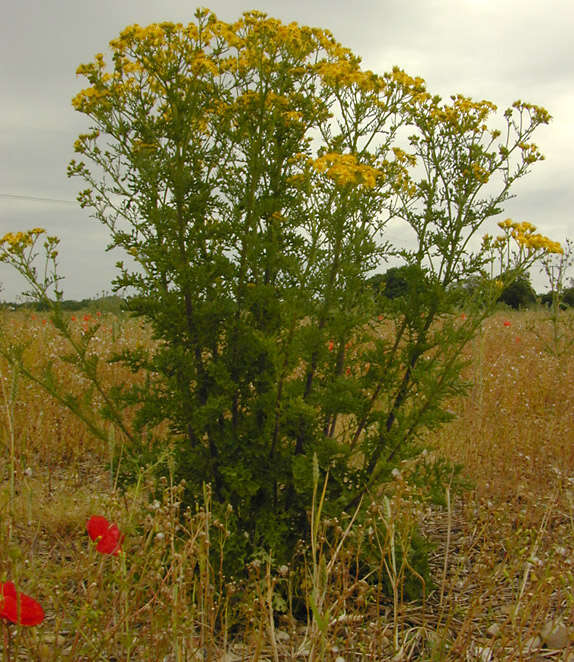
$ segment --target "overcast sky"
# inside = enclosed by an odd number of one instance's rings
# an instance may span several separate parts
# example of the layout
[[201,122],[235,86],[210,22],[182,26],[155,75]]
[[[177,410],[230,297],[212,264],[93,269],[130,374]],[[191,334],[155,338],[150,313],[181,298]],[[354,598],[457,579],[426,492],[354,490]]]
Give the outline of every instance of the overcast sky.
[[[566,237],[574,238],[574,195],[572,159],[574,154],[574,5],[571,0],[397,0],[314,0],[265,1],[249,4],[235,0],[213,0],[208,6],[223,20],[234,21],[247,9],[258,9],[282,20],[330,29],[338,41],[362,57],[364,66],[382,74],[396,65],[426,80],[429,91],[445,97],[455,93],[495,102],[502,110],[519,98],[546,107],[554,118],[550,126],[540,128],[534,139],[547,157],[515,188],[518,198],[509,202],[503,216],[533,222],[540,231],[561,242]],[[82,181],[66,179],[66,168],[76,136],[88,127],[88,118],[72,109],[70,99],[85,85],[74,75],[78,64],[91,61],[96,52],[105,52],[108,43],[129,23],[145,24],[165,20],[190,22],[196,6],[188,0],[21,0],[4,4],[0,33],[0,234],[40,226],[61,237],[61,268],[65,298],[84,298],[109,290],[115,262],[123,256],[104,253],[107,237],[105,230],[74,202]],[[0,265],[1,300],[14,300],[24,285],[5,265]],[[544,281],[533,272],[533,280],[538,289],[545,289]],[[394,228],[395,239],[402,240]]]

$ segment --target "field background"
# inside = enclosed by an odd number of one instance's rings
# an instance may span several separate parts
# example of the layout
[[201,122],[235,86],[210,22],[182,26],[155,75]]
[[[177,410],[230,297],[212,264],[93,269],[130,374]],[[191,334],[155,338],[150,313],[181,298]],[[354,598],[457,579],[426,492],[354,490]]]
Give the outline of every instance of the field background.
[[[358,547],[373,533],[347,527],[348,520],[320,524],[304,585],[307,605],[292,603],[294,577],[290,567],[276,568],[269,558],[252,562],[248,580],[231,582],[208,563],[208,547],[225,543],[225,524],[211,517],[208,491],[204,502],[178,519],[180,487],[167,478],[159,483],[143,471],[137,484],[124,491],[116,488],[116,471],[122,456],[122,439],[116,434],[107,446],[90,435],[76,418],[1,359],[0,430],[3,458],[0,474],[0,582],[9,580],[43,605],[47,619],[37,628],[21,628],[0,623],[2,660],[213,660],[229,662],[236,660],[574,660],[574,313],[564,312],[556,328],[542,311],[500,312],[485,323],[480,334],[467,348],[470,360],[467,377],[473,384],[468,398],[451,403],[457,419],[429,437],[427,458],[442,456],[463,465],[467,490],[444,489],[442,506],[411,498],[418,489],[410,483],[408,466],[381,503],[373,503],[373,517],[385,518],[385,537],[376,541],[388,553],[381,571],[384,582],[362,577],[357,567]],[[55,374],[80,394],[86,385],[72,367],[58,359],[64,349],[46,314],[3,311],[0,320],[6,342],[29,340],[24,360],[31,366],[52,358]],[[92,342],[101,358],[123,346],[150,342],[149,330],[130,318],[92,310],[69,315],[79,338],[93,323],[101,324]],[[419,602],[406,600],[403,590],[405,568],[392,552],[410,540],[419,526],[434,544],[430,557],[434,585]],[[124,554],[114,557],[97,554],[86,533],[86,522],[92,514],[104,515],[125,533]],[[108,383],[135,378],[117,366],[107,366],[101,376]],[[312,598],[319,617],[312,619]]]

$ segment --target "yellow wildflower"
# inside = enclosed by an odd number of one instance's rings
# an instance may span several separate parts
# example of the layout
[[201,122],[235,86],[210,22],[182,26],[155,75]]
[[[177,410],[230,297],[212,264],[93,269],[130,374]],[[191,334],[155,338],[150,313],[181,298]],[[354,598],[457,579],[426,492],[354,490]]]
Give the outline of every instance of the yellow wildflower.
[[318,172],[325,172],[326,176],[335,181],[338,185],[343,186],[348,184],[353,185],[362,185],[366,188],[372,188],[376,185],[377,177],[381,174],[379,170],[370,166],[358,163],[355,156],[351,154],[327,153],[315,160],[313,164],[314,169]]
[[503,229],[507,229],[512,227],[513,223],[512,219],[508,218],[498,223],[498,226]]

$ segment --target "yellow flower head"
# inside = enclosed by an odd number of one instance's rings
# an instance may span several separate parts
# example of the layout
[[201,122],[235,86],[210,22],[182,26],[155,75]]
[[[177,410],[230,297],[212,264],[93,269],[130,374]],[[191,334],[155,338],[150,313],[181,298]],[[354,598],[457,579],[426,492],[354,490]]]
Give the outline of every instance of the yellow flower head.
[[313,166],[316,171],[321,173],[324,172],[326,176],[336,182],[339,186],[344,186],[348,184],[356,186],[362,185],[366,188],[374,188],[377,182],[377,177],[381,174],[379,170],[370,166],[358,163],[354,155],[350,154],[328,153],[315,160]]

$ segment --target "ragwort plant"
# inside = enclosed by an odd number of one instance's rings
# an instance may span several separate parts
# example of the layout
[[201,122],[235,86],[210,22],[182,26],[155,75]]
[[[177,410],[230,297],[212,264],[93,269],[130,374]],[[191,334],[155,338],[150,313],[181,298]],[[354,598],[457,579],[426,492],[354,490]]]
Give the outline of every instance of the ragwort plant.
[[[396,68],[382,76],[362,69],[359,58],[336,42],[328,31],[283,23],[253,10],[234,23],[221,22],[209,10],[198,10],[190,25],[167,23],[127,27],[110,45],[112,56],[109,68],[102,53],[77,70],[89,83],[73,100],[74,107],[89,118],[91,126],[74,144],[79,158],[71,162],[68,173],[87,183],[78,200],[110,231],[110,247],[124,251],[114,289],[128,288],[130,312],[152,326],[155,343],[116,355],[115,360],[146,376],[142,386],[117,385],[112,392],[98,392],[97,357],[90,357],[88,334],[76,350],[77,364],[95,382],[100,412],[122,430],[134,456],[150,439],[158,457],[169,448],[178,476],[186,479],[188,503],[201,498],[204,483],[211,484],[213,509],[232,509],[226,546],[227,569],[235,573],[257,549],[267,548],[279,564],[290,559],[298,539],[309,539],[308,511],[313,500],[313,458],[326,482],[323,514],[351,513],[368,493],[371,500],[401,462],[418,455],[420,434],[450,420],[445,401],[466,391],[460,376],[463,349],[492,308],[503,284],[488,272],[496,253],[490,240],[474,241],[488,219],[499,214],[514,182],[543,157],[530,139],[535,129],[551,119],[545,109],[518,101],[503,114],[504,134],[488,126],[496,107],[459,96],[445,102],[427,92],[423,81]],[[543,252],[561,248],[540,235],[508,230],[505,279],[521,273]],[[404,260],[409,283],[404,294],[391,300],[374,296],[365,279],[392,257]],[[26,272],[37,236],[5,236],[3,258]],[[412,250],[398,250],[384,240],[389,219],[401,218],[414,237]],[[168,434],[154,433],[167,422]],[[61,320],[56,296],[54,317]]]
[[[574,243],[567,238],[563,245],[563,252],[559,254],[547,254],[542,261],[543,269],[550,286],[549,314],[546,320],[550,329],[550,339],[543,339],[545,350],[559,359],[569,352],[574,344],[572,337],[573,319],[571,315],[565,314],[567,307],[564,300],[567,288],[567,273],[574,263]],[[570,279],[570,284],[574,286],[574,279]]]

